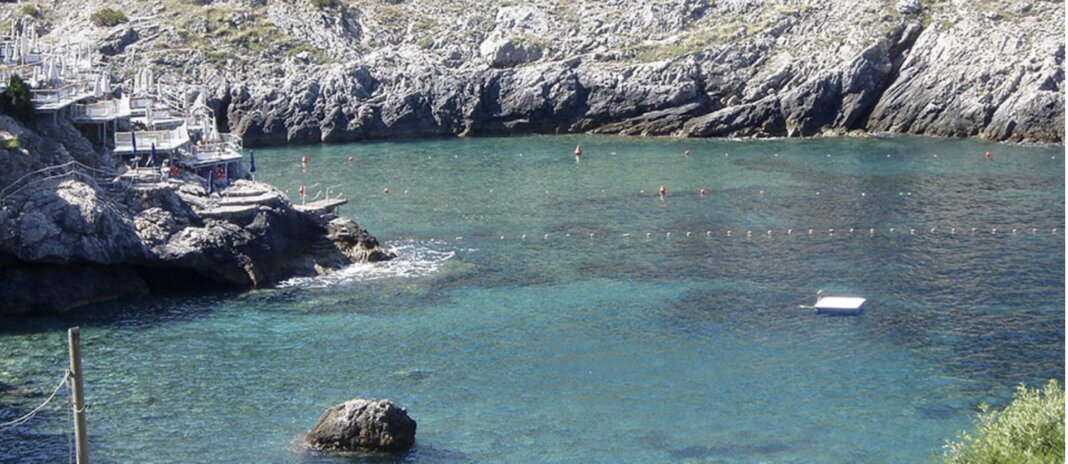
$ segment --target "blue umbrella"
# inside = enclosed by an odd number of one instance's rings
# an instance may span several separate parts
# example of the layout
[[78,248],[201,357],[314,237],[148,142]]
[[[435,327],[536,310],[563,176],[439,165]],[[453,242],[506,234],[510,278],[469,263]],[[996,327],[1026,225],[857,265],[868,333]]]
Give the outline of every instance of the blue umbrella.
[[249,172],[253,173],[256,172],[256,166],[255,162],[254,151],[250,151],[250,165]]
[[158,167],[157,158],[156,148],[154,143],[153,141],[151,145],[150,156],[150,161],[152,166],[154,167]]
[[136,141],[136,136],[135,132],[131,129],[131,134],[132,152],[133,150],[132,156],[136,159],[137,150]]

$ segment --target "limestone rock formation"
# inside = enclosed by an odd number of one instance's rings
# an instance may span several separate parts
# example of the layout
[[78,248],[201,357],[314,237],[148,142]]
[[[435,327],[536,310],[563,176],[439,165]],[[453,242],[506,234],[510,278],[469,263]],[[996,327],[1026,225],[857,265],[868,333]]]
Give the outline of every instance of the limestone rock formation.
[[208,281],[234,288],[260,287],[288,277],[328,273],[354,262],[390,260],[394,255],[354,221],[296,209],[281,191],[262,183],[238,180],[229,187],[225,198],[209,198],[200,178],[187,174],[183,180],[163,179],[147,169],[123,174],[111,167],[109,158],[98,158],[84,139],[65,122],[38,121],[37,131],[27,129],[5,116],[0,116],[0,137],[18,134],[22,148],[0,152],[0,260],[0,313],[20,313],[36,311],[64,311],[85,304],[149,292],[156,286]]
[[389,400],[355,398],[327,409],[319,421],[306,437],[307,444],[315,448],[325,450],[369,450],[402,451],[410,449],[414,444],[417,425],[416,421],[409,417],[406,409],[397,406]]
[[[88,7],[127,6],[131,22],[113,30],[86,29],[85,8],[64,8],[62,0],[56,9],[42,9],[44,39],[88,34],[108,60],[124,70],[150,65],[164,81],[188,84],[190,95],[203,93],[220,118],[249,144],[359,140],[386,137],[514,132],[583,132],[694,136],[800,136],[883,131],[944,136],[974,136],[1016,142],[1061,142],[1064,138],[1063,4],[1043,1],[936,2],[867,0],[836,2],[686,0],[677,2],[536,0],[517,5],[472,0],[380,2],[163,2],[141,15],[131,1],[88,0]],[[15,5],[0,8],[14,15]]]
[[[90,35],[108,60],[120,67],[152,66],[163,80],[187,84],[190,95],[203,93],[223,121],[249,144],[356,140],[389,137],[493,134],[514,132],[632,134],[690,136],[807,136],[864,132],[886,132],[943,136],[976,136],[994,140],[1052,142],[1064,141],[1064,10],[1061,3],[1044,1],[939,2],[864,0],[848,2],[751,1],[747,0],[655,2],[633,0],[563,2],[536,0],[517,5],[467,0],[449,2],[415,0],[391,2],[159,2],[151,15],[132,15],[129,24],[113,30],[87,29],[79,8],[43,12],[45,38]],[[0,13],[16,8],[0,5]]]

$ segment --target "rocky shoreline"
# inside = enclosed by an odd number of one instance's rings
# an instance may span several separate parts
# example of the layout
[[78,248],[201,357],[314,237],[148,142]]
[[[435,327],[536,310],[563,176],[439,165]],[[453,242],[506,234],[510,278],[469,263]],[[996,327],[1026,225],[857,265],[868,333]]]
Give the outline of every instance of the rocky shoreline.
[[[38,130],[27,129],[5,116],[0,116],[0,137],[10,141],[17,136],[19,148],[0,150],[0,185],[11,186],[0,198],[0,314],[63,312],[79,306],[152,291],[210,287],[246,289],[265,286],[288,277],[327,274],[354,262],[389,260],[394,256],[371,235],[352,220],[295,208],[284,194],[268,184],[239,179],[220,196],[208,196],[201,178],[186,173],[182,179],[165,179],[149,168],[126,172],[126,167],[113,168],[109,156],[97,153],[66,119],[54,124],[38,119]],[[60,170],[18,181],[21,176],[49,166],[66,166]]]
[[[536,0],[519,5],[478,2],[391,1],[387,2],[222,0],[201,2],[88,0],[84,5],[29,9],[0,5],[0,17],[33,27],[45,41],[90,42],[117,75],[129,75],[148,66],[169,89],[180,89],[188,103],[201,99],[214,111],[218,130],[242,136],[247,146],[348,141],[392,137],[489,135],[531,133],[582,133],[693,137],[804,137],[847,134],[896,133],[978,138],[1019,143],[1064,143],[1064,11],[1062,3],[1041,1],[923,2],[916,0],[839,2],[686,0],[678,2]],[[18,146],[0,152],[0,186],[11,186],[24,174],[49,166],[68,165],[67,171],[34,188],[0,198],[0,313],[58,310],[131,294],[144,294],[163,282],[213,283],[239,288],[259,287],[289,276],[327,273],[350,262],[389,259],[375,238],[350,220],[298,211],[281,192],[265,184],[241,181],[220,201],[210,199],[195,176],[172,181],[118,171],[67,121],[41,122],[32,130],[0,116],[0,137]],[[112,25],[93,24],[89,14],[104,7],[125,11],[128,19]]]
[[249,146],[398,137],[528,133],[590,133],[700,137],[801,137],[876,132],[983,138],[996,141],[1061,143],[1064,139],[1063,4],[1042,1],[922,2],[917,0],[837,2],[772,1],[584,2],[539,0],[513,6],[470,1],[450,2],[400,1],[396,2],[216,1],[194,4],[158,0],[146,11],[131,2],[90,1],[88,10],[107,4],[127,10],[130,22],[104,29],[88,23],[86,11],[42,13],[43,37],[70,35],[90,39],[118,70],[150,65],[167,83],[187,86],[188,99],[204,93],[223,129],[241,135]]

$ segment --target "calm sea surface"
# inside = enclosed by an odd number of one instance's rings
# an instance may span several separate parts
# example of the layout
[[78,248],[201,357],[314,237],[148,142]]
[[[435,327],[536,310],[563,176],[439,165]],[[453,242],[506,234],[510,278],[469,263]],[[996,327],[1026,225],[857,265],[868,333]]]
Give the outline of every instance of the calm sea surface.
[[[980,401],[1003,405],[1016,385],[1064,377],[1064,148],[1006,146],[973,141],[912,138],[739,141],[538,136],[384,142],[256,150],[257,177],[292,193],[343,192],[351,201],[342,209],[401,255],[395,262],[352,267],[330,277],[288,281],[275,288],[249,292],[142,298],[88,308],[85,315],[0,321],[0,422],[14,419],[39,403],[66,369],[66,327],[82,326],[91,450],[94,462],[584,462],[929,462],[946,440],[968,426]],[[300,439],[327,407],[354,396],[387,397],[406,407],[418,422],[417,446],[407,455],[322,455],[302,448]],[[0,435],[0,462],[68,462],[70,424],[65,402],[57,400],[32,422]],[[818,317],[811,308],[817,290],[869,298],[869,309],[859,317]],[[571,153],[579,142],[585,154],[578,164]],[[654,193],[663,183],[670,193],[662,200]],[[305,174],[299,163],[305,153],[311,161]]]

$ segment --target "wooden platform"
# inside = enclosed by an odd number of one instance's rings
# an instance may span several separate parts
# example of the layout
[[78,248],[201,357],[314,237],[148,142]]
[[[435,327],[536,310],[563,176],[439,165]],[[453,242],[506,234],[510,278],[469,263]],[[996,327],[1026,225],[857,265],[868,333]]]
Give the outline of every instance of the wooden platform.
[[331,198],[327,199],[323,199],[307,203],[303,205],[294,205],[295,209],[302,212],[309,213],[315,213],[319,214],[332,213],[334,209],[342,205],[347,204],[348,200],[341,198]]
[[831,296],[820,298],[815,305],[816,312],[821,314],[844,315],[854,315],[862,313],[867,299],[856,297],[842,297]]

